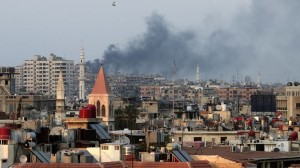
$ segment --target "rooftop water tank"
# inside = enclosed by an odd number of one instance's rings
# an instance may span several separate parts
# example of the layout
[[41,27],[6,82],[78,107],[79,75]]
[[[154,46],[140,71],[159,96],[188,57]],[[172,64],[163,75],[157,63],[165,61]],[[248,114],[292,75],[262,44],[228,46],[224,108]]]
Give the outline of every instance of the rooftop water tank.
[[96,106],[94,105],[89,104],[89,105],[87,106],[90,110],[91,108],[92,118],[96,118]]
[[130,161],[135,158],[135,146],[133,145],[126,145],[122,146],[122,160],[125,161]]
[[90,108],[86,107],[84,108],[82,108],[79,113],[79,118],[92,118],[92,110]]
[[289,140],[292,140],[293,141],[298,139],[298,133],[296,132],[294,132],[289,135]]
[[11,133],[11,128],[7,127],[1,127],[0,130],[0,139],[2,140],[6,140],[10,139]]
[[248,136],[251,137],[255,137],[255,132],[252,130],[251,129],[248,133]]
[[227,109],[226,105],[227,104],[221,104],[221,111],[226,111],[226,107]]

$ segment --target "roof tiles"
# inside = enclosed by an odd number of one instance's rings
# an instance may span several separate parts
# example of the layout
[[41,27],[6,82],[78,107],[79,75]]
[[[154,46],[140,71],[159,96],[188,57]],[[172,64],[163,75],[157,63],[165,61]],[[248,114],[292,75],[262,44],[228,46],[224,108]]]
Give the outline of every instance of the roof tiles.
[[110,89],[108,83],[107,83],[104,71],[103,65],[101,65],[100,68],[99,72],[97,77],[91,94],[108,94],[110,93]]

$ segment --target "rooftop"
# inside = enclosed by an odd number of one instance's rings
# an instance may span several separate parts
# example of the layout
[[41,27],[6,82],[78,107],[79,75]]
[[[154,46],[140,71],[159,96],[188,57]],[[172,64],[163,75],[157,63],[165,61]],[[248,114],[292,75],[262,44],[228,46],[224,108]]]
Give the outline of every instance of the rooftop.
[[[51,163],[47,164],[43,163],[23,163],[25,164],[18,163],[14,165],[13,164],[13,168],[32,168],[30,167],[39,168],[54,168],[52,167],[61,168],[87,168],[85,167],[92,168],[120,168],[131,167],[132,163],[131,161],[127,161],[121,162],[122,161],[118,162],[114,162],[94,163]],[[135,168],[171,168],[169,167],[176,168],[200,168],[198,167],[205,168],[210,168],[212,167],[209,163],[208,161],[202,161],[182,162],[144,162],[134,161],[133,164]]]
[[214,146],[212,147],[201,147],[198,151],[196,148],[188,147],[184,147],[184,149],[188,154],[193,155],[218,155],[224,158],[234,161],[245,163],[258,160],[265,159],[272,159],[287,158],[291,158],[300,157],[298,152],[269,152],[259,151],[239,152],[231,152],[229,146]]

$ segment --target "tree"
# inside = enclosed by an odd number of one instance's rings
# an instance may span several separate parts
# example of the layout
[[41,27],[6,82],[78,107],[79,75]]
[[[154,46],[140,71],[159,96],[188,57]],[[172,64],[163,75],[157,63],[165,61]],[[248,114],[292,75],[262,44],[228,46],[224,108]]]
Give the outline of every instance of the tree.
[[136,122],[136,118],[138,117],[139,113],[136,107],[137,106],[129,105],[124,108],[119,108],[114,111],[115,117],[115,128],[118,129],[130,128],[131,130],[133,129],[137,129]]

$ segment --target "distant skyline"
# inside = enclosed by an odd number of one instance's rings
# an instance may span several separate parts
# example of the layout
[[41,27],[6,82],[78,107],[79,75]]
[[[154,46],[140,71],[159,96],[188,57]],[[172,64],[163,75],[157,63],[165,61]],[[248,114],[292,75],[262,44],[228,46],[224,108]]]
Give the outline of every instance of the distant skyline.
[[260,71],[262,82],[285,82],[289,80],[300,80],[300,75],[298,67],[300,48],[299,28],[300,24],[299,15],[300,1],[294,0],[285,1],[259,0],[214,0],[210,1],[204,0],[165,0],[161,1],[145,0],[114,0],[117,6],[112,6],[113,0],[66,0],[62,1],[30,0],[23,1],[11,0],[0,2],[0,30],[1,34],[0,41],[0,66],[14,66],[21,65],[25,59],[32,59],[35,54],[48,57],[52,53],[61,57],[79,62],[80,47],[85,47],[85,60],[103,59],[110,72],[122,71],[120,72],[160,73],[168,77],[172,74],[173,59],[175,60],[178,69],[177,73],[178,77],[196,80],[196,65],[200,64],[200,79],[216,78],[230,81],[233,75],[239,72],[244,76],[249,75],[255,82]]

